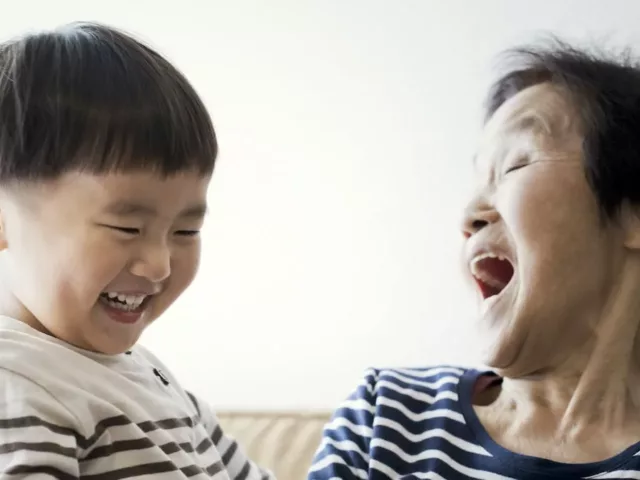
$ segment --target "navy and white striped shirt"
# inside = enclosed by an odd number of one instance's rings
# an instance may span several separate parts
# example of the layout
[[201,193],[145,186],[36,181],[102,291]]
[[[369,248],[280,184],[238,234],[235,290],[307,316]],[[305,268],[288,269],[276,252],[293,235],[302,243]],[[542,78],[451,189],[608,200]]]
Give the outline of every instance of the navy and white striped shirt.
[[336,412],[332,420],[325,428],[324,437],[309,474],[308,480],[389,479],[420,479],[435,480],[476,479],[489,480],[534,479],[538,480],[581,479],[640,479],[640,443],[605,461],[585,464],[565,464],[516,454],[501,447],[491,439],[476,415],[471,402],[474,387],[479,379],[490,382],[499,378],[487,372],[448,367],[426,369],[400,369],[370,370],[363,381],[349,398]]

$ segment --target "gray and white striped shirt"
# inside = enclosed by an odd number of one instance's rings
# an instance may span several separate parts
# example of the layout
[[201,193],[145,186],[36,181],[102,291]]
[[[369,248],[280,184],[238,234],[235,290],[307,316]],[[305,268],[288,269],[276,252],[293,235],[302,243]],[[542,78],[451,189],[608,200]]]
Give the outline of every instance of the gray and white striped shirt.
[[142,477],[158,479],[211,479],[264,480],[273,478],[247,459],[238,444],[223,433],[212,410],[183,389],[157,358],[139,346],[125,354],[113,356],[97,354],[78,349],[34,330],[17,320],[0,316],[0,378],[2,389],[0,397],[0,477],[11,478],[116,480]]

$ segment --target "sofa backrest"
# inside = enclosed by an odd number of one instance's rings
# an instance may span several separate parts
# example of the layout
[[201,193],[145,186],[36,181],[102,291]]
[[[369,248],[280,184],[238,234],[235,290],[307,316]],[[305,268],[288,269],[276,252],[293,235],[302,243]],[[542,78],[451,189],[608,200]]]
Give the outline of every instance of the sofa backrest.
[[278,480],[305,480],[315,452],[320,444],[323,428],[330,418],[330,414],[326,413],[266,412],[216,412],[225,433],[236,439],[244,449],[252,460],[273,472]]

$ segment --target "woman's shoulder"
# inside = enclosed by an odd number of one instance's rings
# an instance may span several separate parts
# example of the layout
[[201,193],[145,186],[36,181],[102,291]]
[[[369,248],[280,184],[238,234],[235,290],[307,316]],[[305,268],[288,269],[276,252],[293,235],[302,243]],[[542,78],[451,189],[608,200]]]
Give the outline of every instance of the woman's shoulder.
[[432,407],[441,407],[449,409],[458,402],[459,386],[465,376],[471,376],[476,371],[467,368],[444,365],[445,366],[401,368],[371,368],[366,371],[361,381],[335,412],[335,417],[346,417],[357,423],[372,425],[375,417],[386,416],[394,417],[399,413],[408,418],[414,418],[413,412],[424,412]]
[[465,367],[450,365],[437,365],[435,366],[407,367],[371,368],[367,370],[376,372],[394,375],[398,374],[408,376],[420,378],[433,378],[455,376],[461,376],[471,369]]
[[448,391],[453,386],[458,385],[462,377],[468,372],[472,371],[470,368],[447,365],[440,366],[397,368],[372,368],[366,371],[365,376],[365,382],[369,384],[378,394],[386,389],[390,389],[399,393],[408,393],[409,391],[424,392],[431,392],[444,390]]
[[[473,379],[475,370],[447,365],[439,366],[403,368],[371,368],[366,371],[363,378],[347,399],[336,409],[330,422],[326,425],[322,443],[314,462],[309,478],[352,478],[354,471],[362,478],[368,478],[368,473],[373,466],[377,465],[390,477],[397,478],[394,472],[384,465],[398,461],[398,456],[404,456],[406,452],[415,455],[430,448],[426,443],[435,431],[446,429],[456,430],[464,421],[458,398],[461,384]],[[393,452],[395,460],[386,458]]]

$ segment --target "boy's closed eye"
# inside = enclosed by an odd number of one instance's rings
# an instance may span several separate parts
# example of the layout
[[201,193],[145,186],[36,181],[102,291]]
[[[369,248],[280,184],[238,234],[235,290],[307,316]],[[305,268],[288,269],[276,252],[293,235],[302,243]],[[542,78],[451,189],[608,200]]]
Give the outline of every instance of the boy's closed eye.
[[190,237],[196,236],[200,234],[200,230],[178,230],[174,232],[176,235]]
[[119,226],[107,225],[107,227],[113,230],[130,235],[137,235],[140,233],[140,229],[138,228],[123,227]]
[[[131,236],[135,236],[141,234],[141,229],[139,228],[128,227],[112,225],[104,225],[106,227],[121,233]],[[173,233],[178,236],[193,237],[199,235],[200,231],[196,229],[188,230],[182,229],[184,230],[177,230]]]

